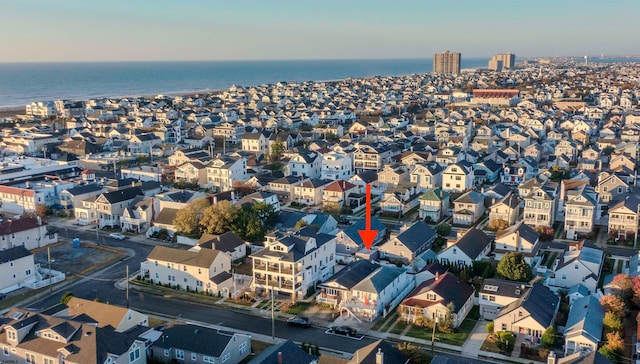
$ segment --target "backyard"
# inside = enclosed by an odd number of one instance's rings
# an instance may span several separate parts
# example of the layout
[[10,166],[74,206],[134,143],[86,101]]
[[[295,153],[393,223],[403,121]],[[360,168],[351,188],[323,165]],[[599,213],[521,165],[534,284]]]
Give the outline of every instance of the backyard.
[[[435,339],[439,342],[454,345],[462,346],[475,326],[479,318],[479,306],[474,306],[458,328],[453,329],[453,332],[449,333],[440,332],[436,331]],[[405,335],[430,341],[432,336],[432,329],[411,325]]]

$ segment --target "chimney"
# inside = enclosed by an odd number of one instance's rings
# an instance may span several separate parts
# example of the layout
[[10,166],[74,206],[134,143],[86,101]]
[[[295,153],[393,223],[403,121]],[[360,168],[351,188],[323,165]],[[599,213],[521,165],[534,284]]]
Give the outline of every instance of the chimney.
[[439,272],[436,272],[435,277],[436,282],[439,278]]
[[378,364],[384,364],[384,354],[381,350],[381,348],[378,348],[378,352],[376,354],[375,363]]
[[555,352],[551,350],[549,353],[547,360],[547,364],[556,364],[556,356]]
[[277,360],[278,364],[282,364],[283,362],[282,352],[278,352],[278,355]]

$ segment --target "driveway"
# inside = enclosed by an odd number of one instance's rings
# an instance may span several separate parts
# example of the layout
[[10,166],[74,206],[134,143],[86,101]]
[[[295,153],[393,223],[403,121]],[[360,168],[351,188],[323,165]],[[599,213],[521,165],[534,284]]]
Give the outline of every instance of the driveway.
[[483,343],[487,336],[486,327],[487,321],[478,321],[471,332],[467,339],[464,343],[462,347],[462,353],[468,356],[477,357],[479,353],[481,347]]

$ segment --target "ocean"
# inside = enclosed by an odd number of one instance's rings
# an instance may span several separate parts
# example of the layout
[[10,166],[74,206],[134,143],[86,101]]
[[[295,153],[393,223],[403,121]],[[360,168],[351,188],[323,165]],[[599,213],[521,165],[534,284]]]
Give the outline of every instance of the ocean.
[[[23,106],[34,101],[71,100],[85,100],[90,98],[166,94],[174,94],[225,89],[233,85],[249,86],[275,83],[281,81],[321,81],[336,80],[351,77],[391,76],[428,73],[432,71],[432,59],[401,59],[397,60],[311,60],[289,61],[216,61],[184,62],[113,62],[91,63],[0,63],[0,107]],[[462,58],[461,68],[486,68],[489,58]]]

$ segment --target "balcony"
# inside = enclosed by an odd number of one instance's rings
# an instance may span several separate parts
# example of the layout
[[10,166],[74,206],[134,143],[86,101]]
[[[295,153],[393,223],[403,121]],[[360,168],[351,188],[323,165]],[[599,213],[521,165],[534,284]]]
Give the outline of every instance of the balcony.
[[129,217],[125,216],[123,216],[120,218],[120,222],[123,223],[127,223],[133,225],[140,225],[146,222],[144,219],[134,218]]

